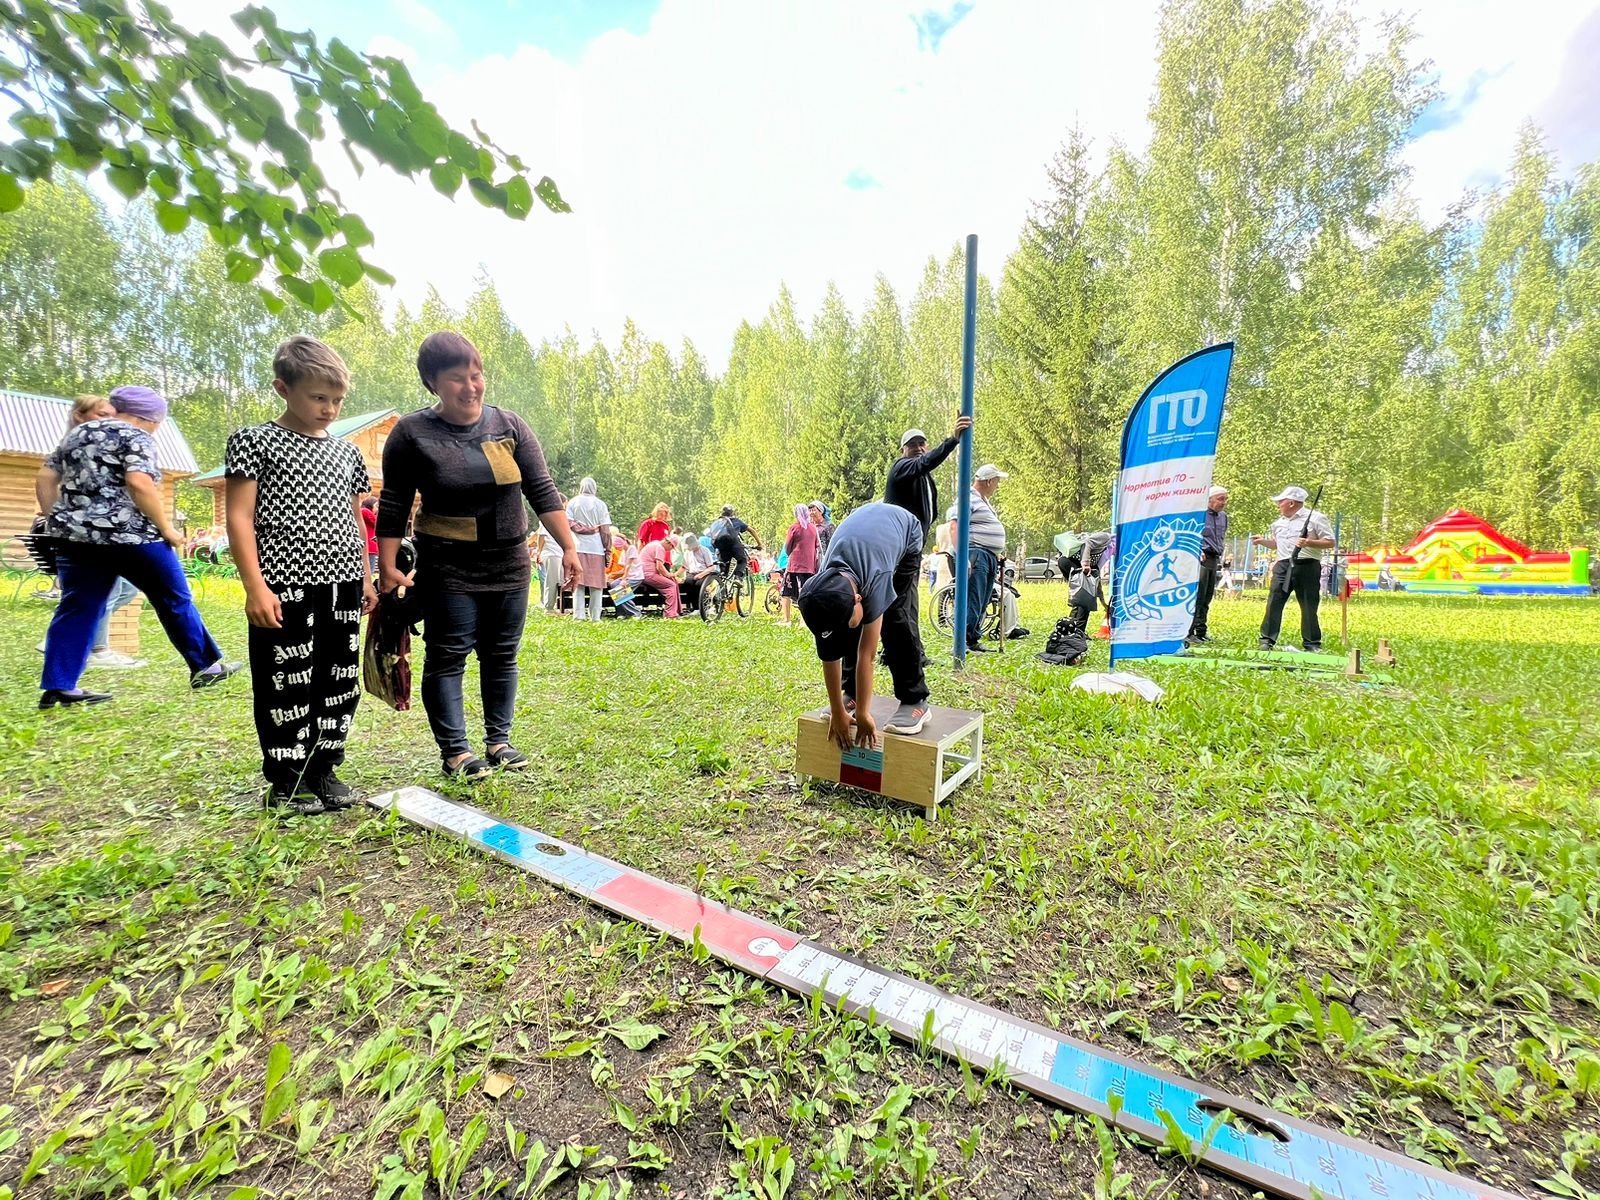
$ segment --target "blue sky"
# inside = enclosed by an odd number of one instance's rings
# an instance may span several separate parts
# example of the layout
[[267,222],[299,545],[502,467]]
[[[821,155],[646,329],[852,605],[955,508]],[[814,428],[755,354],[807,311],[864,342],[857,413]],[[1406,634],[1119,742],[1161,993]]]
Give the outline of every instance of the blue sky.
[[[268,0],[284,26],[298,29],[310,27],[326,37],[336,36],[363,47],[377,31],[387,32],[402,40],[425,38],[433,64],[464,67],[480,57],[526,44],[540,46],[562,60],[575,61],[595,38],[614,29],[642,35],[659,5],[659,0]],[[440,37],[440,25],[449,27],[449,35]]]
[[[1044,191],[1046,164],[1071,127],[1081,126],[1099,157],[1116,144],[1144,147],[1157,37],[1155,0],[1109,5],[1100,0],[268,0],[284,23],[407,60],[428,96],[461,128],[475,118],[492,137],[556,180],[575,211],[561,218],[538,212],[519,224],[379,170],[356,179],[336,149],[323,156],[332,181],[378,235],[372,258],[398,277],[394,298],[415,307],[431,287],[459,307],[484,273],[493,278],[511,314],[535,341],[572,330],[616,342],[625,318],[673,347],[687,335],[718,366],[741,319],[758,320],[785,285],[806,320],[833,281],[859,312],[882,271],[904,302],[915,292],[929,256],[945,257],[969,232],[980,235],[980,269],[997,279],[1031,202]],[[1416,35],[1410,49],[1441,93],[1412,129],[1406,151],[1411,193],[1425,218],[1437,219],[1469,189],[1491,188],[1506,167],[1521,123],[1536,119],[1567,166],[1600,156],[1600,0],[1518,0],[1515,20],[1505,20],[1505,0],[1407,0]],[[180,19],[222,31],[237,0],[169,0]],[[1372,50],[1392,0],[1350,0]]]

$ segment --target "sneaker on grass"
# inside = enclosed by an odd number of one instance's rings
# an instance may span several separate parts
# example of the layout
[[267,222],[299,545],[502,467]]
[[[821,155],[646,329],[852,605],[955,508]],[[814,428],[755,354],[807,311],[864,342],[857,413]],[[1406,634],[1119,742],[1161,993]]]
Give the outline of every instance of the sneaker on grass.
[[85,668],[126,669],[132,669],[147,666],[147,660],[138,659],[108,648],[92,651]]
[[338,779],[333,773],[329,773],[311,782],[309,790],[319,798],[325,808],[331,810],[347,808],[356,802],[355,790],[349,785]]
[[274,785],[269,788],[265,803],[268,808],[277,810],[284,816],[306,815],[319,815],[328,811],[321,797],[302,783],[297,786],[284,786]]

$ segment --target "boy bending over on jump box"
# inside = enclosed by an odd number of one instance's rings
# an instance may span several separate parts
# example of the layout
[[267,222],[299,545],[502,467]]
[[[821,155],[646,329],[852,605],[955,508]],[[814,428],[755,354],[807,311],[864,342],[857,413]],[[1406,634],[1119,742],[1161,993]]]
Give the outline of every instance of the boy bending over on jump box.
[[899,706],[884,728],[890,734],[911,735],[921,731],[928,715],[928,690],[923,671],[923,653],[914,607],[924,540],[923,528],[915,516],[898,506],[877,502],[857,508],[836,528],[819,571],[803,587],[798,602],[802,619],[814,636],[831,707],[829,737],[843,748],[877,746],[877,728],[871,714],[874,663],[880,640]]

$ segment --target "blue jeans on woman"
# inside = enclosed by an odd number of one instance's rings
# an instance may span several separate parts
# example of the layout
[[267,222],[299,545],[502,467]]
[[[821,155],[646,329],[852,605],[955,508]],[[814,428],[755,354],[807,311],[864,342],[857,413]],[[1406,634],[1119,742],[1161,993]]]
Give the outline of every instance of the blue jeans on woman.
[[182,567],[174,552],[164,541],[131,545],[63,542],[57,550],[62,596],[48,629],[41,689],[74,691],[86,666],[96,628],[120,576],[146,596],[171,642],[193,673],[211,667],[221,659],[222,652],[206,628],[194,604]]
[[469,653],[477,652],[486,746],[509,744],[518,680],[517,658],[526,617],[529,590],[524,587],[505,592],[447,592],[425,588],[423,602],[424,636],[426,645],[421,692],[429,724],[445,761],[470,751],[466,728],[462,682]]

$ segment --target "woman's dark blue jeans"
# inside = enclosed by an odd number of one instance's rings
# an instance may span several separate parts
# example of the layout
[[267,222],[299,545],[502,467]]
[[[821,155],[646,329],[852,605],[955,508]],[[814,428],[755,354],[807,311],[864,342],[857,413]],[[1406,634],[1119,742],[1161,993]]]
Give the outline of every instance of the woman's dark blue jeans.
[[526,617],[528,591],[525,587],[505,592],[448,592],[424,588],[423,612],[426,649],[421,690],[424,709],[444,760],[469,752],[463,702],[463,679],[468,655],[475,651],[478,659],[486,745],[509,744],[518,680],[517,658]]
[[140,544],[96,544],[65,542],[57,550],[62,597],[49,627],[41,685],[43,689],[75,690],[87,663],[96,628],[105,610],[107,601],[121,576],[146,595],[173,647],[180,653],[191,673],[208,668],[222,659],[221,651],[203,623],[193,601],[182,566],[173,550],[163,541]]

